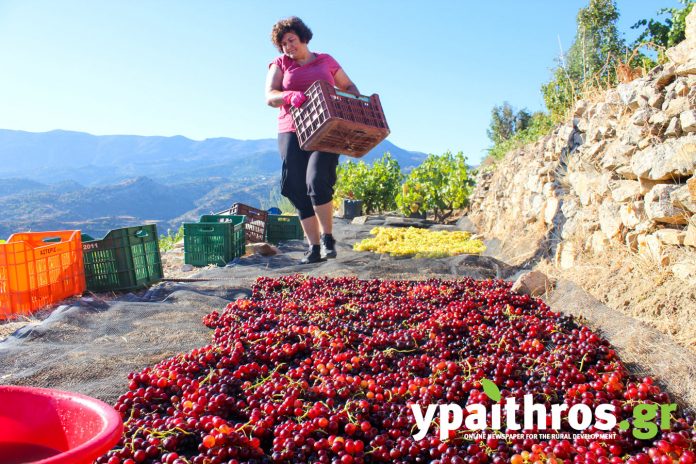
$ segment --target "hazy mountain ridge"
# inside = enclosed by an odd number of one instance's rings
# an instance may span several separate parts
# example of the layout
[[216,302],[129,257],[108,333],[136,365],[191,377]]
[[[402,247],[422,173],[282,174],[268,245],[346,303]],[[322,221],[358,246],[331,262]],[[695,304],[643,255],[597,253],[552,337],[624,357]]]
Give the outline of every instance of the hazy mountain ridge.
[[[85,133],[60,130],[38,133],[0,129],[0,178],[23,178],[49,184],[67,180],[77,181],[86,186],[104,185],[133,177],[146,176],[156,180],[176,181],[189,180],[211,176],[252,176],[260,174],[268,175],[280,172],[281,165],[276,139],[242,140],[227,138],[215,138],[197,141],[181,136],[170,137],[119,135],[97,136]],[[426,154],[401,149],[388,141],[384,141],[363,158],[367,163],[389,151],[405,169],[420,164]]]
[[[236,201],[258,207],[269,202],[272,190],[278,186],[281,165],[276,139],[242,140],[219,138],[196,141],[181,136],[169,137],[131,136],[127,135],[97,136],[78,132],[58,131],[35,133],[0,129],[0,238],[5,238],[12,233],[29,230],[81,229],[95,236],[101,236],[111,229],[140,224],[146,221],[156,222],[161,234],[185,221],[196,221],[200,215],[228,208]],[[385,141],[361,159],[369,163],[388,150],[406,171],[421,163],[426,154],[407,151]],[[342,156],[343,161],[353,159]]]
[[257,204],[260,198],[268,198],[271,189],[277,182],[277,178],[269,178],[252,185],[231,182],[227,179],[217,178],[171,185],[166,185],[145,177],[140,177],[113,185],[98,187],[84,187],[80,190],[69,192],[57,192],[53,190],[40,190],[0,197],[0,208],[3,212],[3,219],[0,223],[0,237],[5,238],[15,232],[30,230],[35,231],[65,229],[80,229],[94,236],[102,236],[111,229],[149,222],[156,223],[162,234],[169,228],[175,228],[183,221],[196,221],[200,215],[228,208],[235,201]]

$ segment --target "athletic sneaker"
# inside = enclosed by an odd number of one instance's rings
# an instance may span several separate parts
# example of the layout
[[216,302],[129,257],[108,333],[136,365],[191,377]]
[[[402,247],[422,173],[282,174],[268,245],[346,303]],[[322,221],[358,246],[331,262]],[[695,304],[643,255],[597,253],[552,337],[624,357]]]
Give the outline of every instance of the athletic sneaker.
[[336,242],[331,234],[322,234],[321,239],[321,254],[323,258],[331,259],[337,257],[337,253],[335,247]]
[[324,260],[321,255],[321,249],[320,245],[310,245],[300,262],[302,264],[307,264],[320,262]]

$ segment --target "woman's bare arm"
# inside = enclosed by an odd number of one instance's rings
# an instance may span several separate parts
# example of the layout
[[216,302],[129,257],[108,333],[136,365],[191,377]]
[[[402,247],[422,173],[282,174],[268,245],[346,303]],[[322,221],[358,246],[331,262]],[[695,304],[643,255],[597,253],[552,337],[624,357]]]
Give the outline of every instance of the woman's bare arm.
[[336,85],[339,89],[355,95],[360,95],[359,91],[355,85],[347,75],[344,70],[341,68],[335,73],[334,78]]
[[282,85],[283,73],[277,65],[273,64],[269,67],[267,75],[266,82],[265,95],[267,104],[272,107],[281,107],[284,103],[283,98]]

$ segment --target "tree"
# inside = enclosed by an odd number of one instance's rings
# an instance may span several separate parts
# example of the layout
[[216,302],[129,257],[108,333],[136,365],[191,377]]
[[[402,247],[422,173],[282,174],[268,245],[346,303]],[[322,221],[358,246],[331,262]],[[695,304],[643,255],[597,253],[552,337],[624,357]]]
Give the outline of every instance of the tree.
[[619,17],[619,13],[614,0],[590,0],[590,4],[578,12],[577,19],[578,28],[575,40],[568,51],[567,62],[568,72],[577,82],[584,83],[591,79],[597,79],[605,80],[612,76],[613,68],[611,61],[621,56],[625,46],[624,42],[620,38],[616,23]]
[[522,146],[526,144],[537,140],[541,137],[549,133],[554,127],[553,121],[549,115],[543,112],[535,112],[524,123],[525,127],[516,132],[512,137],[496,144],[488,150],[488,154],[495,159],[502,159],[509,151]]
[[657,11],[657,15],[669,14],[670,16],[663,23],[654,19],[643,19],[639,21],[630,28],[637,29],[643,28],[643,30],[631,47],[636,48],[646,43],[650,43],[657,47],[663,49],[657,54],[661,62],[664,58],[664,49],[672,47],[676,45],[685,39],[686,22],[686,18],[693,8],[695,3],[693,0],[678,0],[685,6],[682,8],[664,8]]
[[516,113],[513,107],[506,101],[500,106],[494,106],[491,112],[491,121],[490,126],[487,132],[488,137],[497,145],[513,137],[514,135],[527,127],[531,118],[531,114],[524,108]]
[[552,80],[542,86],[542,91],[547,108],[556,121],[561,120],[567,111],[584,92],[594,88],[614,85],[616,81],[615,61],[621,56],[625,46],[624,41],[620,38],[616,24],[619,17],[619,13],[614,0],[590,0],[589,5],[579,10],[577,17],[577,33],[573,43],[566,54],[561,53],[558,66],[554,69]]

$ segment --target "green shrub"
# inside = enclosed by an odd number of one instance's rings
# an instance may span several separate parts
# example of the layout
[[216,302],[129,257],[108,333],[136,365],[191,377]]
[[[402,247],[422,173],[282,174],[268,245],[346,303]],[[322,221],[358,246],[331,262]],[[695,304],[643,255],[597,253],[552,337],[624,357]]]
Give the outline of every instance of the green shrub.
[[686,23],[686,18],[693,8],[696,3],[692,0],[679,0],[685,6],[682,8],[664,8],[657,11],[657,15],[669,14],[670,15],[663,23],[654,19],[642,19],[632,26],[632,29],[643,29],[633,44],[634,48],[650,43],[652,47],[657,49],[658,53],[658,62],[663,62],[667,59],[664,53],[665,50],[676,45],[685,39]]
[[334,198],[338,200],[342,198],[363,200],[363,211],[367,214],[374,212],[388,211],[396,209],[396,199],[403,176],[399,164],[389,153],[385,153],[380,159],[369,165],[362,161],[356,162],[350,161],[339,165],[337,172],[338,177],[336,185]]
[[163,253],[172,249],[173,249],[175,244],[181,241],[184,237],[184,228],[182,224],[176,232],[172,233],[171,229],[168,229],[166,235],[161,235],[159,238],[159,244],[160,252]]
[[412,170],[402,187],[402,191],[397,197],[396,202],[401,212],[407,216],[412,213],[421,214],[432,211],[436,220],[441,222],[450,217],[455,210],[465,207],[473,187],[473,181],[469,176],[466,158],[461,152],[454,155],[449,151],[442,155],[430,154],[421,165]]
[[490,156],[497,160],[501,159],[511,150],[518,148],[534,141],[548,134],[554,128],[554,123],[551,116],[542,112],[537,112],[532,115],[526,128],[516,133],[509,139],[497,143],[489,151]]

